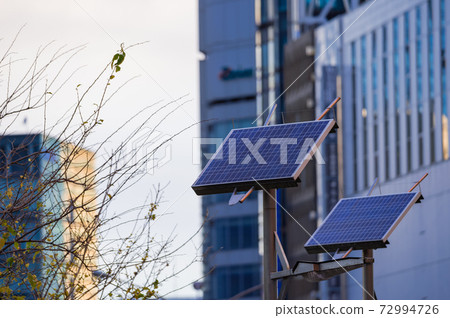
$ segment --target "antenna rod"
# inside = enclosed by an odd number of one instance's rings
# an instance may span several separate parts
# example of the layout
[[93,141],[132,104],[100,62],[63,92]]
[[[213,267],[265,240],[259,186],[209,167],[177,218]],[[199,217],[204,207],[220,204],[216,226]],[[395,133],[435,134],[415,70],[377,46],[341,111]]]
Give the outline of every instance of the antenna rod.
[[428,173],[427,173],[418,181],[417,182],[408,192],[412,192],[412,190],[413,190],[425,179],[428,175]]
[[264,126],[268,126],[270,122],[270,120],[274,112],[277,107],[277,104],[274,104],[269,114],[268,115],[264,124]]
[[351,247],[342,257],[342,258],[346,258],[353,250],[353,247]]
[[378,182],[378,178],[376,178],[373,183],[367,194],[367,196],[370,196],[373,191],[375,187]]
[[248,190],[248,192],[238,201],[241,203],[243,203],[254,190],[254,186],[252,187]]
[[339,97],[337,97],[325,110],[320,116],[317,120],[321,120],[334,106],[341,98]]

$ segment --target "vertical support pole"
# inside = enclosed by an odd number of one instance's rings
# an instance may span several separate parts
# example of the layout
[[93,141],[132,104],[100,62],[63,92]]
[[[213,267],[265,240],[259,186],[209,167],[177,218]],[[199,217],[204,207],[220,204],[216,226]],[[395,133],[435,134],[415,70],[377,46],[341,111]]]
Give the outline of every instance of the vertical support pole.
[[273,233],[276,232],[276,202],[274,198],[276,199],[276,190],[271,188],[268,192],[263,194],[263,287],[263,299],[268,300],[277,300],[277,281],[270,278],[270,272],[277,272],[277,261],[275,249],[275,237]]
[[[277,204],[276,189],[270,189],[267,193],[263,191],[263,299],[268,300],[275,300],[278,298],[277,291],[277,281],[270,278],[270,272],[277,272],[277,259],[275,245],[275,234],[277,230],[277,215],[276,210]],[[270,124],[270,120],[275,111],[277,104],[274,104],[263,126],[267,126]]]
[[374,281],[373,260],[374,260],[373,255],[373,249],[366,249],[368,250],[363,250],[363,257],[365,264],[364,263],[363,274],[363,288],[364,286],[363,295],[363,300],[371,300],[375,299],[374,294]]
[[[364,286],[363,295],[363,300],[375,300],[374,293],[374,282],[373,265],[374,261],[373,254],[373,249],[368,249],[363,251],[363,258],[364,262],[363,273],[363,288]],[[378,177],[374,181],[367,194],[369,197],[373,191],[373,190],[378,182]]]

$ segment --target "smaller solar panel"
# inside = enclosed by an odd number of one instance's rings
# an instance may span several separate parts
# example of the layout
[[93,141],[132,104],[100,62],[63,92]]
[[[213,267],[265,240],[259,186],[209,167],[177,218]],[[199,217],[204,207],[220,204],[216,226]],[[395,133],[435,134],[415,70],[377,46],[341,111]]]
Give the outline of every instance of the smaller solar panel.
[[198,195],[232,192],[235,188],[239,191],[248,191],[252,186],[256,189],[267,188],[279,188],[297,186],[299,175],[329,132],[337,125],[334,120],[315,121],[237,129],[233,129],[207,164],[192,187]]
[[386,195],[341,199],[329,214],[305,245],[305,249],[310,253],[335,252],[338,248],[342,250],[351,248],[355,249],[372,249],[386,247],[387,239],[415,202],[416,203],[421,197],[420,191],[415,193],[405,193]]

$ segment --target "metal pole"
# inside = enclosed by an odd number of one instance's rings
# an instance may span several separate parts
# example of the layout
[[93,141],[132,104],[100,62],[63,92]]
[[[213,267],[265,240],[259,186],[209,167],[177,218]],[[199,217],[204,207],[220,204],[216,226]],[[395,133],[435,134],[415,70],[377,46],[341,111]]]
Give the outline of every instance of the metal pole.
[[426,173],[420,180],[416,182],[416,184],[407,192],[412,192],[412,190],[413,190],[425,179],[428,175],[428,173]]
[[[375,299],[374,294],[374,288],[373,265],[374,261],[373,254],[373,249],[363,250],[363,258],[364,262],[363,273],[363,288],[364,286],[363,295],[363,300],[371,300]],[[378,182],[378,177],[374,181],[367,194],[367,196],[370,196]]]
[[272,117],[274,113],[276,108],[277,108],[277,104],[274,104],[270,112],[267,117],[265,123],[264,121],[264,126],[268,126],[270,123],[271,117]]
[[276,232],[276,199],[276,189],[270,189],[267,194],[265,191],[263,194],[263,263],[263,299],[268,300],[277,300],[277,284],[276,280],[272,280],[269,273],[277,271],[277,261],[275,249],[275,237],[273,233]]
[[364,262],[363,275],[363,288],[364,286],[363,295],[363,299],[366,300],[373,300],[375,299],[374,294],[374,279],[373,264],[374,260],[373,255],[373,249],[366,249],[368,250],[363,250],[363,258]]
[[339,97],[337,97],[325,110],[318,118],[317,120],[321,120],[332,108],[341,98]]

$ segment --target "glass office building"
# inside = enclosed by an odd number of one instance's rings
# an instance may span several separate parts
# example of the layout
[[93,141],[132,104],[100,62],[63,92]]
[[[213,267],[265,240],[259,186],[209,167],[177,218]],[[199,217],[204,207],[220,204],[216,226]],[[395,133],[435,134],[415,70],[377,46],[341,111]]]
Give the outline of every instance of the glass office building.
[[[248,127],[253,125],[256,118],[256,75],[255,52],[255,9],[253,1],[242,0],[236,1],[224,1],[203,0],[199,2],[199,39],[200,51],[205,55],[200,65],[201,134],[202,139],[202,165],[207,163],[207,153],[215,153],[216,147],[232,128]],[[208,213],[208,220],[204,232],[204,270],[205,278],[203,284],[204,299],[228,299],[237,295],[241,299],[261,299],[261,258],[258,252],[258,202],[256,193],[250,196],[243,205],[227,206],[231,194],[211,195],[202,197],[202,209],[204,217]]]
[[[403,1],[379,0],[367,2],[358,8],[327,23],[316,29],[315,44],[317,62],[315,66],[316,100],[317,105],[323,104],[323,96],[319,93],[323,88],[323,78],[326,67],[333,66],[337,68],[342,93],[343,173],[344,196],[365,195],[375,178],[379,178],[380,186],[374,193],[406,192],[414,182],[427,172],[429,176],[421,185],[424,201],[410,212],[391,238],[391,244],[388,248],[375,251],[375,289],[379,299],[448,299],[450,295],[450,276],[447,269],[450,264],[450,248],[445,244],[450,238],[446,226],[450,220],[450,214],[443,213],[450,204],[450,183],[443,177],[450,174],[448,112],[447,93],[450,89],[446,79],[449,69],[445,66],[450,54],[446,47],[449,40],[450,2],[442,0],[419,0]],[[346,280],[343,289],[347,298],[356,299],[363,297],[360,288],[353,278],[361,281],[361,272],[355,271]],[[326,178],[326,172],[321,171],[319,178]],[[319,189],[319,199],[326,194]],[[326,210],[322,203],[318,209]]]
[[[39,134],[28,134],[24,135],[0,135],[0,188],[2,208],[8,212],[1,218],[0,231],[8,243],[15,241],[15,245],[5,243],[0,250],[0,286],[10,288],[10,293],[1,294],[2,298],[36,299],[43,296],[59,298],[72,283],[85,288],[70,291],[70,297],[82,299],[96,299],[97,287],[92,271],[98,265],[97,242],[97,232],[92,231],[89,224],[93,222],[96,208],[94,200],[96,196],[95,187],[85,191],[80,195],[79,183],[84,182],[86,190],[91,184],[91,177],[95,169],[94,154],[89,151],[68,143],[60,143],[56,139]],[[90,232],[88,238],[83,238],[83,255],[82,262],[73,261],[79,247],[73,250],[69,248],[85,232]],[[36,282],[41,283],[41,288],[34,288],[31,284],[29,275],[35,275]],[[77,182],[71,182],[75,174]],[[77,274],[73,273],[71,269],[76,270]],[[31,246],[32,241],[37,247]]]

